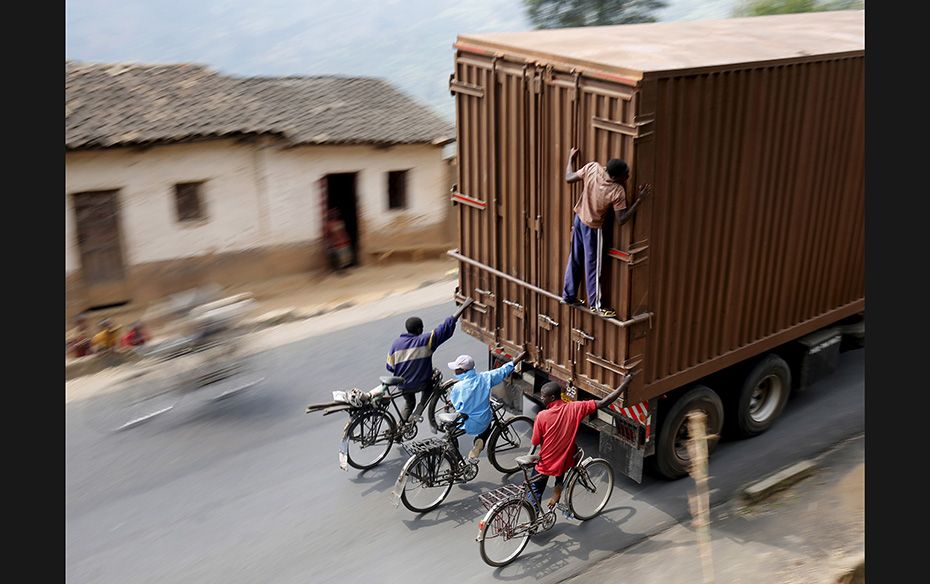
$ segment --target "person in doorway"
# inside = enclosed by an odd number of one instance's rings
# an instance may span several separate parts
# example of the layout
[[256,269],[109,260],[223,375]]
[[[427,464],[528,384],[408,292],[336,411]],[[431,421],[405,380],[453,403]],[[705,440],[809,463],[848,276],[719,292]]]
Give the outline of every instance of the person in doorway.
[[[428,333],[424,333],[423,321],[418,317],[408,318],[405,323],[406,333],[401,334],[392,344],[387,358],[386,369],[392,374],[403,378],[404,382],[401,386],[406,404],[401,414],[405,423],[412,414],[419,420],[430,396],[433,370],[432,355],[439,346],[452,337],[458,319],[467,307],[473,303],[473,299],[468,299],[456,312],[437,327]],[[422,396],[416,406],[416,397],[418,393]]]
[[324,226],[324,237],[331,266],[338,271],[350,266],[352,263],[352,251],[351,242],[347,232],[345,224],[341,218],[337,209],[332,208],[327,211],[327,217]]
[[448,365],[459,380],[452,388],[450,395],[450,401],[456,411],[468,415],[463,424],[464,432],[474,436],[473,446],[468,455],[469,462],[475,463],[493,429],[492,421],[493,417],[490,401],[491,389],[500,383],[515,370],[515,365],[524,359],[528,353],[523,352],[513,360],[496,369],[480,373],[476,372],[473,357],[466,355],[461,355]]
[[590,162],[577,171],[573,170],[574,161],[578,153],[578,148],[571,148],[564,178],[567,183],[583,182],[581,196],[573,209],[574,215],[572,229],[570,255],[565,273],[562,300],[563,304],[578,305],[582,304],[577,295],[581,274],[584,270],[588,304],[593,313],[610,318],[616,316],[615,311],[602,305],[601,282],[602,263],[604,255],[602,226],[607,214],[612,207],[619,225],[625,224],[634,214],[648,192],[645,186],[640,188],[636,201],[627,208],[625,186],[630,174],[628,164],[620,159],[610,159],[605,167],[596,162]]
[[557,504],[561,496],[565,473],[575,465],[575,440],[581,421],[600,408],[607,408],[620,397],[636,374],[632,373],[626,377],[618,388],[600,400],[562,401],[562,388],[556,382],[546,382],[541,389],[541,399],[545,408],[536,416],[531,444],[539,447],[539,460],[534,469],[542,476],[530,485],[538,497],[542,497],[550,476],[555,478],[554,494],[547,503],[550,509]]

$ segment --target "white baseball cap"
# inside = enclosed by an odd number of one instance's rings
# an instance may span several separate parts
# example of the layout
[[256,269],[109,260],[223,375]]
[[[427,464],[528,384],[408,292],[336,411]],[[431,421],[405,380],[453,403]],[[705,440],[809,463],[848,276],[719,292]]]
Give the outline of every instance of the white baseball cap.
[[467,355],[460,355],[456,360],[447,364],[450,369],[454,371],[460,369],[467,371],[472,369],[475,367],[475,363],[472,357]]

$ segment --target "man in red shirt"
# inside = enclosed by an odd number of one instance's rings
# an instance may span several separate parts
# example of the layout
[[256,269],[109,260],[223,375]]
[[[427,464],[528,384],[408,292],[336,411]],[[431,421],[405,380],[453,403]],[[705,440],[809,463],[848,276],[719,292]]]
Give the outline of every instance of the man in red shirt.
[[591,400],[566,402],[561,399],[562,388],[555,382],[548,382],[541,387],[541,398],[545,408],[536,416],[532,440],[533,446],[540,446],[539,453],[540,459],[535,468],[541,476],[531,486],[534,492],[541,498],[550,476],[556,477],[554,494],[548,501],[549,508],[554,507],[559,501],[562,491],[565,473],[574,465],[575,447],[575,440],[579,426],[583,419],[592,414],[599,408],[606,408],[615,401],[627,387],[636,373],[627,376],[618,388],[600,400]]

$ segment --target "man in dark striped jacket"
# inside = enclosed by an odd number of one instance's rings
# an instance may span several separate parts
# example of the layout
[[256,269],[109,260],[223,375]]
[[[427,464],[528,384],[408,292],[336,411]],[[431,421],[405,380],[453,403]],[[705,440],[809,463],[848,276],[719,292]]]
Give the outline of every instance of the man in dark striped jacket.
[[[406,404],[402,414],[404,421],[408,420],[412,411],[419,420],[430,396],[432,373],[433,369],[432,356],[436,349],[453,335],[458,318],[474,300],[468,299],[454,314],[430,332],[424,333],[422,320],[418,317],[408,318],[405,324],[407,332],[399,336],[392,344],[387,358],[386,369],[391,373],[404,379],[402,387]],[[420,403],[414,411],[417,393],[421,393]]]

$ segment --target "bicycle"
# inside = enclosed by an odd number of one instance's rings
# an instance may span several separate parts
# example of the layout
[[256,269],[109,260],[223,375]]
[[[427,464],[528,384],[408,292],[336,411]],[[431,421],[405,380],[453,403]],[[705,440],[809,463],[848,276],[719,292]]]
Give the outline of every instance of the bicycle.
[[138,358],[132,365],[114,372],[115,376],[90,408],[86,409],[84,415],[88,424],[100,432],[113,433],[131,429],[175,409],[182,402],[195,395],[204,402],[221,401],[264,382],[268,357],[248,350],[248,336],[252,328],[243,320],[255,303],[246,294],[214,300],[201,293],[162,311],[169,320],[165,328],[174,334],[160,343],[133,348],[130,352]]
[[614,486],[614,472],[612,466],[602,458],[585,457],[580,447],[576,452],[573,467],[567,471],[565,478],[567,507],[560,502],[554,509],[542,510],[542,492],[537,492],[530,485],[543,475],[537,474],[530,476],[529,472],[540,459],[536,454],[522,456],[517,459],[525,477],[522,485],[507,485],[479,496],[482,503],[488,511],[479,524],[479,533],[477,537],[481,557],[489,566],[500,567],[510,564],[522,553],[532,535],[552,529],[556,521],[556,510],[562,510],[566,517],[586,521],[598,515],[609,501]]
[[[410,512],[426,513],[438,507],[448,495],[454,483],[464,484],[474,479],[478,473],[477,461],[469,462],[462,457],[458,445],[458,437],[467,434],[460,424],[469,417],[465,413],[442,412],[435,414],[441,430],[445,433],[444,437],[431,438],[401,445],[410,456],[401,471],[392,493],[395,507],[399,498]],[[527,451],[520,446],[529,445],[534,422],[527,416],[504,417],[503,402],[492,396],[491,401],[494,428],[488,439],[488,459],[494,467],[503,472],[515,472],[520,466],[515,462],[520,451]],[[512,463],[514,471],[502,470],[509,469]]]
[[[368,470],[380,464],[388,455],[395,442],[414,439],[418,433],[417,418],[412,415],[405,422],[396,401],[404,395],[400,387],[404,382],[403,378],[395,376],[381,376],[380,385],[367,392],[356,389],[346,392],[333,392],[334,401],[323,404],[312,404],[307,406],[305,414],[322,410],[324,416],[339,412],[347,412],[349,417],[344,427],[339,453],[339,466],[345,471],[349,465],[358,470]],[[443,382],[441,371],[434,368],[432,378],[432,393],[437,393],[454,383],[454,379]],[[393,404],[394,414],[388,409]]]

